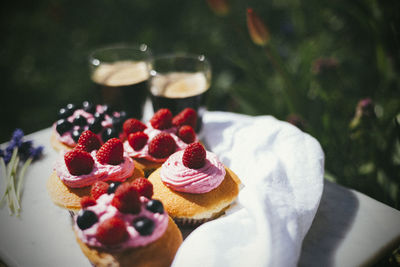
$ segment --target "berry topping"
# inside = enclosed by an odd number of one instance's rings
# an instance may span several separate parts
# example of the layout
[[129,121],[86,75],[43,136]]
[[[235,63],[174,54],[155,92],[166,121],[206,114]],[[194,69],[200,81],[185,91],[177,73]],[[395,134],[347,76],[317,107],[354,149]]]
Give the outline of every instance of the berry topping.
[[110,184],[108,188],[107,193],[110,194],[115,193],[116,190],[121,183],[122,182],[114,182]]
[[96,156],[99,163],[104,164],[119,165],[123,160],[123,145],[120,139],[114,138],[113,138],[109,140],[104,144],[103,144],[97,152]]
[[66,132],[72,129],[73,126],[72,123],[65,119],[61,119],[57,121],[56,126],[56,131],[61,135],[62,135]]
[[178,136],[186,143],[189,144],[195,141],[196,136],[195,132],[192,127],[188,125],[183,125],[185,126],[180,127],[178,132]]
[[143,130],[147,128],[145,124],[138,120],[133,118],[129,118],[131,119],[127,119],[123,124],[123,130],[126,135],[127,136],[132,133],[138,132],[142,132]]
[[96,112],[96,106],[94,104],[87,101],[84,101],[82,104],[83,110],[87,112],[92,114]]
[[100,181],[98,181],[94,183],[91,188],[91,196],[95,199],[97,200],[100,196],[107,193],[108,191],[109,186],[106,182]]
[[141,206],[139,195],[135,188],[129,183],[123,183],[116,189],[115,194],[112,200],[111,205],[115,206],[120,212],[125,213],[129,213],[136,214],[140,212]]
[[83,126],[87,125],[87,120],[84,116],[80,115],[79,115],[75,117],[73,121],[73,123],[74,125]]
[[66,109],[70,111],[68,112],[71,112],[72,115],[77,108],[75,105],[70,103],[71,104],[67,104],[66,107]]
[[198,142],[191,144],[185,148],[182,159],[183,164],[187,167],[193,169],[198,169],[204,166],[206,155],[206,151],[202,145]]
[[170,110],[168,109],[160,109],[154,114],[150,121],[151,125],[156,129],[161,129],[159,130],[171,128],[170,127],[172,126],[172,114]]
[[117,217],[112,217],[100,223],[100,225],[99,225],[96,233],[96,237],[98,241],[105,245],[115,245],[125,241],[129,236],[129,235],[126,228],[125,222],[121,219]]
[[107,105],[103,105],[103,113],[108,115],[112,115],[113,111],[111,107]]
[[73,150],[66,152],[64,156],[64,160],[67,168],[69,172],[73,175],[79,175],[88,174],[92,171],[94,163],[94,161],[92,157],[88,152],[81,150],[77,149],[73,149]]
[[154,213],[158,213],[162,214],[164,213],[164,209],[163,205],[161,201],[155,199],[151,199],[151,200],[147,202],[146,207],[146,209]]
[[128,139],[128,141],[131,147],[136,151],[138,151],[142,149],[146,144],[148,140],[148,135],[143,132],[137,132],[129,134]]
[[179,127],[179,126],[188,125],[192,127],[194,129],[196,128],[197,120],[197,114],[195,110],[191,108],[186,108],[174,117],[172,121],[173,125]]
[[102,113],[95,112],[94,114],[94,118],[97,119],[101,120],[100,121],[104,120],[105,115],[106,114]]
[[140,235],[145,236],[150,235],[153,233],[155,226],[153,221],[148,218],[144,217],[140,217],[136,219],[135,219],[132,224],[137,231],[138,231]]
[[148,146],[150,155],[156,158],[165,158],[175,152],[176,146],[175,140],[174,140],[170,134],[162,132],[155,136],[151,141]]
[[97,134],[98,133],[102,130],[102,126],[101,121],[99,118],[95,118],[95,119],[88,123],[89,128],[90,132],[91,130],[92,132]]
[[81,208],[84,209],[90,206],[96,205],[96,200],[91,196],[83,196],[80,201]]
[[81,134],[82,134],[83,130],[79,128],[80,129],[75,129],[72,133],[71,135],[73,140],[77,143]]
[[141,177],[136,179],[130,184],[137,190],[138,194],[145,197],[149,199],[151,199],[151,198],[153,194],[153,186],[151,182],[145,178],[143,177]]
[[78,141],[78,145],[81,145],[86,152],[90,152],[94,150],[98,150],[101,146],[101,143],[97,135],[90,131],[91,130],[85,130],[80,136]]
[[61,119],[65,119],[72,115],[72,112],[69,110],[65,108],[61,108],[58,113],[58,118]]
[[114,138],[118,138],[118,132],[113,128],[106,128],[102,134],[102,139],[104,143],[108,140]]
[[76,222],[78,226],[81,230],[84,230],[89,228],[93,225],[98,221],[98,217],[97,216],[93,211],[87,210],[80,210],[78,214]]

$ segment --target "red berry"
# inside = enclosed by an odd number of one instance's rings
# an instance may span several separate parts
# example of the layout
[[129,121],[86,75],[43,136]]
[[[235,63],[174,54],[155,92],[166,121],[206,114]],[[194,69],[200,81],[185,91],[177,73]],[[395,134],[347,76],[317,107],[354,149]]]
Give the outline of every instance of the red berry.
[[133,118],[128,118],[123,124],[123,130],[127,137],[130,133],[141,132],[147,128],[145,124],[138,120]]
[[165,158],[174,153],[176,149],[176,145],[175,141],[170,134],[162,132],[155,136],[150,142],[148,147],[150,155],[156,158],[161,158],[159,159]]
[[160,109],[154,114],[150,121],[151,125],[156,129],[161,129],[159,130],[171,128],[170,127],[172,126],[172,114],[170,110],[168,109]]
[[96,236],[97,240],[101,242],[102,244],[107,245],[115,245],[124,242],[129,236],[129,235],[126,228],[125,222],[121,219],[117,217],[112,217],[102,222],[101,222],[97,229]]
[[81,208],[84,209],[90,206],[96,205],[96,200],[91,196],[83,196],[80,201]]
[[100,181],[98,181],[94,183],[91,188],[91,195],[93,198],[97,200],[101,195],[107,193],[107,191],[109,186],[106,182]]
[[116,165],[120,164],[123,160],[123,151],[124,153],[122,141],[116,138],[111,138],[113,139],[110,139],[104,144],[101,147],[97,152],[96,156],[98,161],[102,164],[107,164]]
[[186,143],[189,144],[195,141],[196,136],[195,132],[192,127],[188,125],[183,125],[185,126],[180,127],[178,132],[178,136]]
[[153,186],[151,182],[147,179],[143,177],[141,177],[136,179],[130,184],[137,190],[138,194],[145,197],[149,199],[151,199],[151,198],[153,194]]
[[81,150],[77,149],[73,149],[73,150],[67,152],[64,156],[64,160],[67,168],[71,175],[81,175],[88,174],[92,171],[94,163],[94,161],[92,157],[88,152]]
[[198,169],[204,166],[206,155],[206,151],[202,145],[198,142],[194,143],[193,143],[186,147],[184,151],[182,160],[184,165],[189,168],[194,169]]
[[85,130],[80,136],[78,142],[78,146],[83,148],[84,151],[89,152],[93,151],[94,150],[98,150],[101,146],[101,142],[98,136],[89,130]]
[[122,183],[116,190],[114,196],[112,200],[111,205],[115,206],[120,212],[125,213],[129,213],[136,214],[140,212],[141,206],[140,200],[139,198],[139,194],[133,186],[129,183]]
[[191,108],[185,108],[185,109],[175,116],[172,121],[173,125],[179,127],[179,126],[188,125],[192,127],[194,129],[196,128],[197,120],[197,114],[195,110]]
[[137,132],[129,134],[128,139],[128,141],[131,147],[136,151],[138,151],[142,149],[146,144],[148,140],[148,135],[143,132]]

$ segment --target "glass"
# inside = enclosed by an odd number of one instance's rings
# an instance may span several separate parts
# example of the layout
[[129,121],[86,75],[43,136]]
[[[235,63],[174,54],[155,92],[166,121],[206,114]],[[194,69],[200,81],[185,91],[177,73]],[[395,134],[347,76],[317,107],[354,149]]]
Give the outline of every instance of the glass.
[[89,57],[89,64],[91,72],[91,79],[98,88],[103,103],[110,105],[113,109],[126,111],[129,116],[141,119],[143,115],[143,108],[147,95],[147,82],[149,75],[148,63],[151,57],[150,49],[144,44],[139,45],[116,45],[98,49],[92,52]]
[[202,118],[205,108],[205,100],[206,94],[210,86],[211,78],[211,67],[204,55],[173,54],[175,55],[164,55],[155,57],[151,60],[149,84],[149,89],[154,111],[164,108],[170,109],[173,115],[177,115],[182,110],[189,107],[194,109],[197,113],[198,117],[196,131],[200,131],[202,124]]

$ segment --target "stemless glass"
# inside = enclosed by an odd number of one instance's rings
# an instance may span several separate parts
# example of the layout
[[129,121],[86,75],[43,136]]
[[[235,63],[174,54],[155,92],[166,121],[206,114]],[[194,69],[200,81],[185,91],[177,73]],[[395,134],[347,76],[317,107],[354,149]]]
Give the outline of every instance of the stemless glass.
[[121,110],[125,110],[129,116],[141,119],[143,115],[143,108],[147,95],[147,82],[149,75],[148,63],[151,58],[151,52],[147,45],[143,44],[139,45],[115,45],[94,50],[89,57],[89,64],[91,72],[91,79],[95,84],[101,93],[102,101],[106,104],[110,105],[113,109]]
[[149,89],[154,111],[163,108],[169,108],[174,116],[184,109],[189,107],[194,109],[197,113],[198,117],[196,131],[200,131],[202,124],[202,118],[205,108],[205,97],[210,86],[211,78],[211,68],[210,64],[204,55],[178,54],[172,54],[170,55],[163,55],[152,58],[150,62],[150,68]]

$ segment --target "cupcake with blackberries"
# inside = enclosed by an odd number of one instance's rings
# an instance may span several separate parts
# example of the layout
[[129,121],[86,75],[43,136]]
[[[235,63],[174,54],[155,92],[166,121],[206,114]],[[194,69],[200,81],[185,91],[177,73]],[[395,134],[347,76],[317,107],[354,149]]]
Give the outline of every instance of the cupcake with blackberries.
[[98,181],[109,182],[122,182],[129,181],[144,175],[143,171],[135,165],[132,159],[124,152],[122,143],[120,139],[114,138],[110,139],[102,145],[100,140],[97,135],[88,130],[81,134],[77,145],[71,150],[61,152],[56,162],[53,172],[47,182],[47,189],[51,199],[57,205],[72,211],[76,211],[80,209],[80,202],[81,198],[90,194],[90,189],[91,185]]
[[197,117],[196,113],[193,109],[187,108],[174,117],[169,109],[161,109],[156,112],[148,123],[145,124],[138,120],[133,118],[127,119],[123,125],[123,130],[126,140],[124,143],[124,147],[127,152],[144,171],[146,176],[162,165],[170,155],[177,151],[183,150],[191,143],[199,141],[194,130],[196,123]]
[[161,200],[164,204],[169,215],[180,225],[194,226],[216,218],[223,214],[228,207],[235,201],[239,192],[240,180],[233,171],[223,165],[215,154],[205,150],[201,143],[196,142],[191,144],[184,150],[172,154],[162,166],[151,174],[148,179],[154,185],[154,197]]
[[100,139],[102,143],[112,138],[120,138],[122,133],[122,125],[126,117],[126,113],[123,111],[118,112],[112,110],[108,105],[96,105],[84,100],[81,106],[78,106],[73,104],[69,104],[59,110],[58,119],[53,125],[53,132],[51,138],[51,144],[57,151],[64,150],[69,150],[76,146],[82,131],[89,130],[96,134]]
[[81,204],[82,208],[75,217],[74,229],[78,243],[85,255],[94,266],[170,266],[179,247],[182,242],[181,232],[165,210],[161,201],[152,198],[153,192],[152,184],[146,178],[139,178],[130,183],[116,184],[109,185],[103,182],[96,182],[91,189],[92,195],[82,199]]

